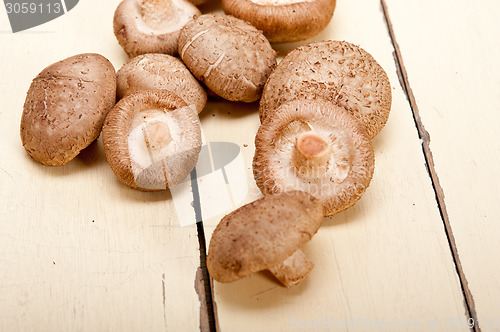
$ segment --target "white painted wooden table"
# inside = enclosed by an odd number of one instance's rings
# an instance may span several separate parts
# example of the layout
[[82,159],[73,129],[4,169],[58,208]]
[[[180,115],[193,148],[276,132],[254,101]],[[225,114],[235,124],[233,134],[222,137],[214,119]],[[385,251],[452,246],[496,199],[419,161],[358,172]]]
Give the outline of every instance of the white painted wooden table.
[[[500,331],[500,207],[499,201],[500,127],[499,0],[468,1],[392,0],[339,0],[332,22],[323,33],[311,40],[338,39],[358,44],[372,54],[388,73],[393,89],[393,106],[388,124],[374,140],[376,167],[373,181],[362,199],[351,209],[327,219],[313,240],[303,248],[316,267],[306,281],[288,290],[262,272],[231,284],[214,283],[211,290],[202,287],[209,281],[202,273],[204,245],[222,215],[204,220],[204,225],[181,227],[169,192],[147,193],[131,190],[118,182],[107,164],[100,139],[69,165],[53,169],[33,162],[20,145],[19,126],[25,94],[33,77],[49,64],[78,53],[99,52],[111,60],[117,70],[127,59],[112,34],[112,15],[119,1],[82,0],[71,12],[55,20],[24,32],[11,34],[4,8],[0,9],[0,235],[0,331],[210,331],[277,331],[314,330],[366,331],[379,330],[444,331],[455,330]],[[200,117],[207,140],[233,142],[240,146],[247,173],[248,194],[242,204],[260,197],[251,173],[254,135],[259,125],[257,106],[211,100]],[[307,42],[274,45],[280,56]],[[202,7],[205,11],[218,9],[217,4]]]

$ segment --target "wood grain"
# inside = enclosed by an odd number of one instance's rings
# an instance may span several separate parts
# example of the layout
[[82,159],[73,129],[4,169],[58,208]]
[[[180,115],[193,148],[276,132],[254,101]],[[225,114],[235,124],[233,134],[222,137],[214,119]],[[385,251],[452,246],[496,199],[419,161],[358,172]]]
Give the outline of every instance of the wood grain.
[[[423,152],[422,144],[405,91],[399,83],[393,48],[379,1],[362,0],[338,1],[334,18],[326,30],[312,40],[339,39],[358,44],[373,55],[389,75],[393,90],[393,106],[387,127],[374,139],[376,166],[374,177],[364,197],[353,208],[327,219],[317,235],[303,249],[316,267],[302,284],[286,290],[267,273],[258,273],[229,285],[213,282],[214,317],[207,317],[207,293],[200,267],[197,226],[181,227],[170,193],[143,193],[127,188],[117,181],[106,162],[100,139],[64,168],[45,167],[32,161],[21,146],[19,128],[22,106],[31,80],[47,65],[77,53],[96,52],[108,57],[117,69],[127,60],[112,33],[112,15],[119,1],[82,0],[70,13],[29,31],[11,35],[4,11],[0,13],[0,84],[0,192],[0,331],[42,330],[47,331],[207,331],[216,319],[219,331],[287,331],[299,328],[366,331],[377,330],[462,330],[469,315],[441,214]],[[499,121],[499,66],[493,59],[500,46],[496,37],[498,4],[494,0],[479,2],[386,1],[422,122],[430,136],[430,144],[458,254],[484,331],[497,331],[500,286],[496,280],[500,270],[496,257],[499,251],[496,194],[499,188],[494,176],[500,157],[500,147],[495,139]],[[240,149],[246,176],[247,195],[204,221],[207,241],[222,215],[261,196],[254,182],[251,167],[254,149],[254,136],[259,125],[257,105],[210,100],[200,117],[207,141],[234,142]],[[281,57],[305,42],[273,45]],[[207,4],[203,9],[220,10],[216,5]],[[214,187],[214,193],[230,189]]]
[[[463,282],[468,294],[472,313],[479,322],[475,327],[483,331],[500,331],[500,317],[498,312],[500,288],[497,276],[500,271],[498,260],[499,245],[495,238],[500,234],[500,227],[497,221],[500,209],[495,200],[500,187],[498,181],[493,180],[500,157],[500,146],[495,138],[498,128],[499,112],[500,64],[491,56],[500,50],[498,35],[499,25],[496,13],[500,10],[500,4],[496,1],[484,1],[477,3],[444,1],[439,3],[410,1],[403,6],[399,1],[386,2],[412,91],[419,110],[421,122],[429,134],[429,148],[433,156],[433,168],[439,180],[443,214],[450,227],[450,240],[455,250],[458,266],[463,272]],[[417,24],[421,27],[415,30]]]

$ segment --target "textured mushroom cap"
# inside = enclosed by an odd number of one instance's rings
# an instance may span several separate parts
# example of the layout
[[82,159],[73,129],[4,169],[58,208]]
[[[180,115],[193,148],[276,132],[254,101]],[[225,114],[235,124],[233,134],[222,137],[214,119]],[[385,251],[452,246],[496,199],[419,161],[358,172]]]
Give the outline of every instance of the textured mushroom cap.
[[228,15],[206,14],[190,22],[182,29],[179,39],[179,53],[183,61],[193,74],[211,90],[223,98],[233,101],[253,102],[259,99],[266,81],[276,63],[276,54],[263,34],[250,24]]
[[132,57],[142,54],[149,53],[163,53],[173,55],[177,55],[177,42],[180,31],[184,25],[195,17],[202,14],[198,8],[191,3],[185,0],[123,0],[115,10],[113,25],[116,38],[127,54]]
[[194,105],[198,113],[202,112],[207,100],[207,95],[204,89],[187,68],[182,61],[175,57],[164,54],[144,54],[131,59],[117,72],[117,94],[119,98],[140,90],[168,90],[179,96],[189,105]]
[[189,107],[181,98],[166,90],[146,90],[131,94],[120,100],[109,113],[103,126],[102,137],[107,160],[118,179],[129,186],[138,189],[146,191],[164,190],[182,181],[195,167],[202,144],[201,129],[195,110]]
[[291,52],[283,59],[270,76],[264,89],[260,104],[259,112],[262,121],[284,102],[295,99],[314,99],[321,97],[345,108],[366,126],[368,134],[371,138],[375,137],[388,120],[392,99],[390,83],[386,73],[371,55],[361,48],[344,41],[326,41],[306,45],[297,48]]
[[[342,108],[331,103],[320,100],[296,100],[284,104],[271,116],[267,117],[258,130],[255,141],[256,148],[253,163],[253,169],[256,183],[264,195],[293,190],[301,190],[309,193],[321,200],[325,216],[332,215],[352,206],[362,195],[370,183],[374,169],[374,154],[371,142],[364,128],[358,121]],[[296,162],[296,145],[299,137],[303,137],[304,133],[312,133],[321,137],[330,145],[330,151],[325,160],[325,168],[307,173],[302,170],[307,167],[303,163],[298,168]]]
[[327,26],[333,15],[336,3],[336,0],[230,0],[222,0],[223,8],[225,12],[250,23],[263,32],[270,42],[287,42],[303,40],[315,36]]
[[21,120],[20,134],[23,146],[31,157],[40,163],[51,166],[59,166],[65,164],[77,156],[81,150],[88,146],[99,136],[105,117],[115,103],[116,89],[116,78],[114,66],[104,57],[98,54],[79,54],[55,63],[46,68],[34,78],[27,93]]
[[210,243],[207,258],[207,267],[210,274],[214,279],[220,282],[231,282],[255,272],[270,268],[280,263],[309,241],[319,228],[323,220],[321,204],[315,198],[306,193],[294,191],[263,197],[236,210],[222,219],[214,231]]

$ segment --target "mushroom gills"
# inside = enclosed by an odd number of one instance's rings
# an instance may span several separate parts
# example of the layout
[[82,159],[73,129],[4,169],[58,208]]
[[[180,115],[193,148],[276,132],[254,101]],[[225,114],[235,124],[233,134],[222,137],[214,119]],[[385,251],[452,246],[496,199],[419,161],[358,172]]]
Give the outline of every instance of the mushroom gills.
[[310,273],[314,266],[314,265],[307,257],[302,250],[299,249],[290,256],[282,262],[268,269],[281,283],[287,287],[290,287],[298,283],[306,277]]
[[253,173],[257,185],[264,195],[268,195],[291,190],[302,190],[320,199],[324,208],[324,215],[329,216],[346,209],[355,204],[361,197],[370,183],[374,168],[373,146],[362,123],[343,108],[318,97],[317,100],[294,100],[283,104],[264,120],[257,133],[255,141],[255,153],[253,163]]

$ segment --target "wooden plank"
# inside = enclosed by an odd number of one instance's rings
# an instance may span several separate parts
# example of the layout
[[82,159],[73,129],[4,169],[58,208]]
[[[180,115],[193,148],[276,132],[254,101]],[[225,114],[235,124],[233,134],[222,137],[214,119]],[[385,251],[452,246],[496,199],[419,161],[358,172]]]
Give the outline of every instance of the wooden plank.
[[[315,264],[315,268],[305,282],[290,289],[282,288],[266,274],[260,273],[230,284],[213,283],[219,330],[224,331],[284,331],[300,327],[318,330],[325,327],[342,330],[372,330],[391,323],[391,331],[403,326],[410,330],[453,329],[452,322],[466,319],[464,300],[430,180],[409,104],[399,83],[393,56],[393,50],[380,4],[373,1],[339,1],[333,20],[326,30],[313,40],[332,39],[345,40],[359,44],[373,55],[386,70],[393,85],[393,108],[387,127],[375,138],[376,166],[374,178],[364,197],[352,208],[328,219],[313,240],[303,248]],[[245,202],[259,197],[251,172],[251,163],[254,148],[253,141],[258,126],[257,105],[247,105],[211,102],[202,114],[202,125],[209,140],[224,140],[249,145],[242,148],[247,169],[249,192]],[[274,45],[282,57],[300,43]],[[204,222],[208,240],[219,219],[213,218]]]
[[197,270],[200,264],[196,226],[180,227],[169,193],[145,193],[130,189],[118,182],[105,160],[101,140],[64,167],[52,168],[40,165],[31,160],[22,147],[19,134],[19,124],[26,92],[32,79],[47,65],[72,55],[84,52],[98,52],[109,58],[118,70],[127,58],[113,35],[112,26],[113,13],[119,1],[82,1],[69,13],[49,23],[25,32],[12,35],[2,9],[0,45],[0,131],[3,135],[0,144],[0,331],[195,331],[200,329],[200,301],[196,292]]
[[500,210],[497,200],[500,184],[495,178],[500,160],[500,145],[496,138],[499,128],[500,82],[498,78],[500,66],[495,56],[500,50],[499,29],[497,14],[500,10],[500,3],[496,1],[468,2],[464,1],[455,2],[408,1],[403,4],[398,1],[386,0],[387,7],[421,121],[430,138],[427,143],[432,154],[434,171],[437,175],[437,189],[441,194],[441,209],[450,227],[449,236],[456,252],[457,262],[464,275],[464,287],[471,292],[468,301],[482,331],[500,331],[500,285],[498,281],[500,266],[498,259],[500,226],[497,222]]

